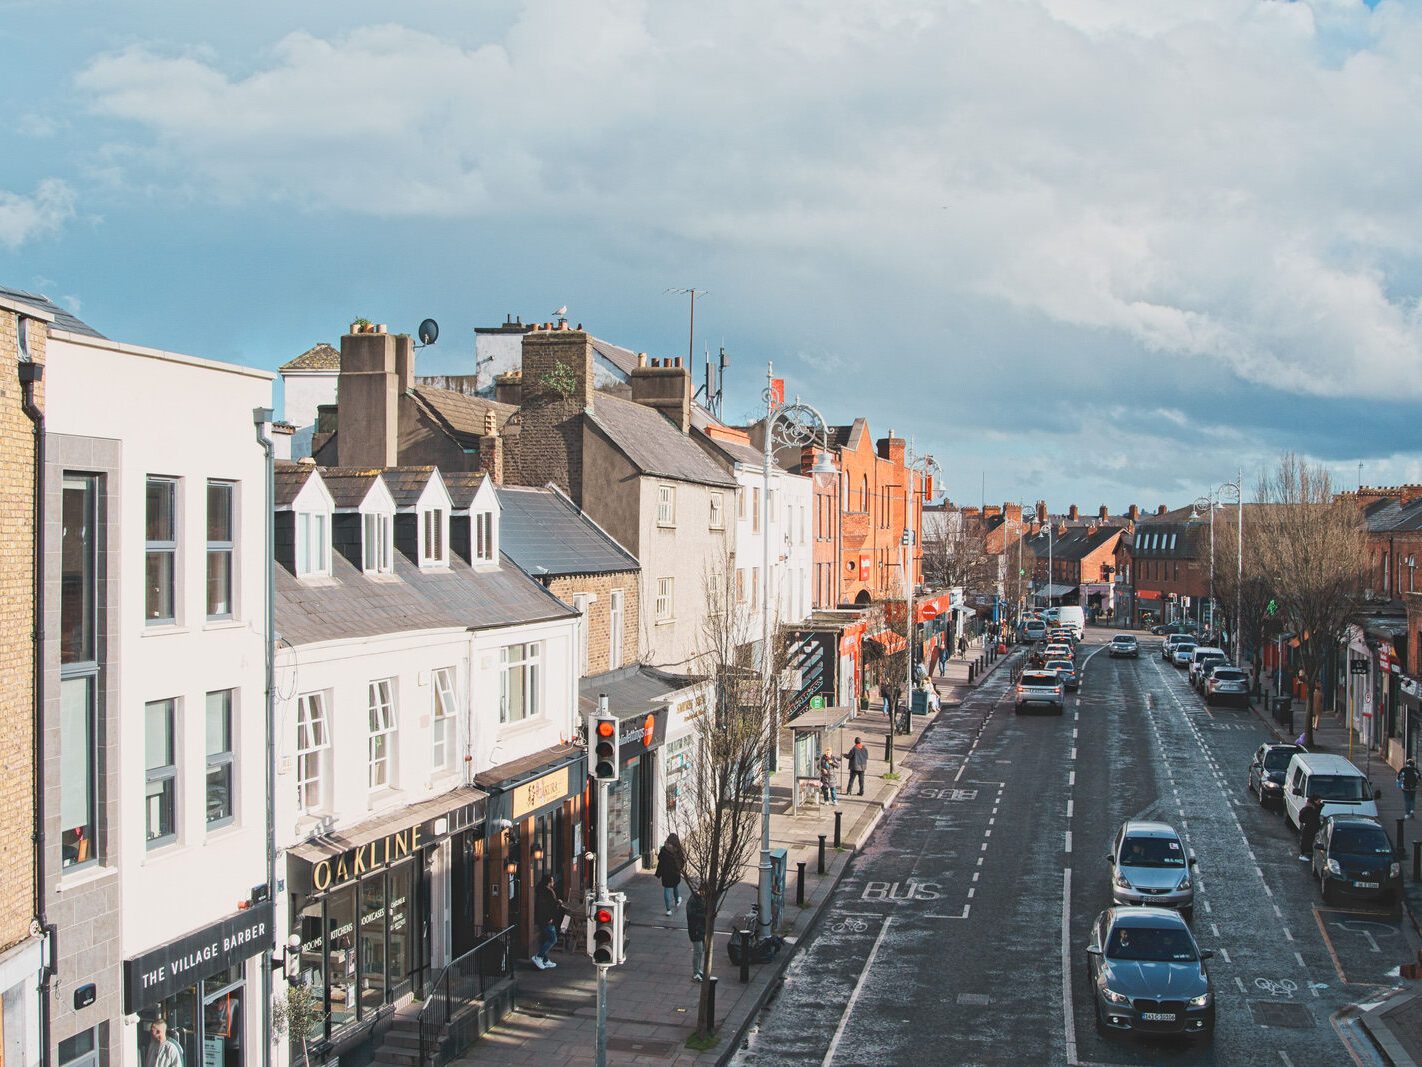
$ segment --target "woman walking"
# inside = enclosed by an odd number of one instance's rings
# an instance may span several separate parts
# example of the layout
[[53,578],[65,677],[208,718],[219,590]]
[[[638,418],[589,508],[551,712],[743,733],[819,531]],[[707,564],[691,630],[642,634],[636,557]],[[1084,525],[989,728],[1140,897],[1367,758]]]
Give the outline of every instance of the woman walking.
[[678,837],[675,833],[670,833],[659,852],[657,866],[655,872],[663,887],[666,915],[670,916],[675,908],[681,905],[680,885],[683,877],[685,862],[685,856]]

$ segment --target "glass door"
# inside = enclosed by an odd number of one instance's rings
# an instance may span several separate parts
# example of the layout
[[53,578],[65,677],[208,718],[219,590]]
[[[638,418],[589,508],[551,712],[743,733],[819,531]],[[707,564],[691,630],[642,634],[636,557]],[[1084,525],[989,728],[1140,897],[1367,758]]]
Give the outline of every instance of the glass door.
[[243,1067],[243,981],[230,981],[239,971],[230,971],[204,981],[202,1053],[202,1067]]

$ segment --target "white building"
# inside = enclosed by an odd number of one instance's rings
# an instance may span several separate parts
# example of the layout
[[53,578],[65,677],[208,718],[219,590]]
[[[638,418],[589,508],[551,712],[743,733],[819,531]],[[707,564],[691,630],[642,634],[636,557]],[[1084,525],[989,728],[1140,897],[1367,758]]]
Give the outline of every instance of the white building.
[[319,406],[336,404],[340,364],[340,352],[327,343],[321,342],[279,367],[283,390],[282,418],[294,428],[288,457],[298,459],[310,455]]
[[272,945],[271,904],[267,899],[265,458],[252,411],[270,406],[270,373],[114,342],[86,333],[54,331],[48,348],[46,506],[52,522],[47,549],[47,678],[45,763],[46,903],[59,946],[49,1004],[56,1064],[141,1065],[153,1021],[162,1017],[189,1064],[260,1065],[267,1026],[259,956]]

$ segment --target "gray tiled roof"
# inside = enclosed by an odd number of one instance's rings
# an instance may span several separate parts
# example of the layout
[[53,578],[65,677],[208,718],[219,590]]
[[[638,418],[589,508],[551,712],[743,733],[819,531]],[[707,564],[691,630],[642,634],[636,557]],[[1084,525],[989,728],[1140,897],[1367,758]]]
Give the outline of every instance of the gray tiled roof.
[[1209,550],[1202,543],[1202,538],[1207,535],[1208,523],[1196,522],[1154,522],[1138,526],[1129,542],[1132,558],[1189,559],[1197,558]]
[[395,580],[369,578],[338,552],[332,554],[333,583],[306,584],[280,565],[276,570],[276,628],[284,641],[297,645],[425,629],[460,628],[478,630],[570,617],[577,614],[505,558],[500,569],[476,572],[456,557],[447,570],[423,571],[397,552],[394,567]]
[[279,371],[307,370],[336,371],[340,370],[340,352],[327,342],[321,342],[279,367]]
[[8,297],[19,302],[28,304],[48,312],[54,316],[53,329],[60,330],[106,340],[103,335],[73,314],[44,295],[29,292],[0,285],[0,296]]
[[382,474],[387,486],[393,497],[397,508],[410,508],[416,504],[436,468],[432,466],[399,466],[385,469]]
[[1369,533],[1406,532],[1422,530],[1422,497],[1404,505],[1394,498],[1369,507],[1366,511],[1366,523]]
[[504,486],[497,490],[501,507],[500,542],[502,550],[524,570],[534,577],[635,571],[640,568],[637,559],[579,511],[571,501],[555,490]]
[[693,684],[697,679],[693,677],[669,674],[648,666],[634,665],[598,675],[583,678],[579,684],[579,700],[581,710],[586,713],[598,710],[598,695],[608,695],[610,710],[620,718],[645,714],[651,705],[663,700],[669,694]]
[[589,342],[594,351],[620,370],[624,376],[629,376],[637,364],[637,355],[630,350],[595,337],[589,336]]
[[594,410],[590,418],[642,473],[684,481],[711,485],[732,487],[736,484],[699,446],[661,414],[650,407],[599,392],[594,399]]
[[487,478],[486,472],[456,471],[441,470],[441,474],[452,501],[452,506],[455,511],[464,511],[469,509],[478,490]]
[[382,472],[376,468],[356,468],[322,467],[321,472],[322,480],[331,494],[337,509],[355,509],[363,502],[376,479],[380,477]]
[[274,505],[276,509],[289,508],[316,468],[314,464],[279,460],[274,463]]
[[477,448],[479,438],[484,435],[486,414],[492,412],[496,421],[496,427],[500,429],[517,410],[515,406],[447,389],[418,385],[409,390],[412,397],[457,443],[466,448]]
[[759,468],[763,467],[764,459],[762,452],[748,444],[728,440],[702,433],[702,440],[712,449],[719,453],[732,463],[736,462]]

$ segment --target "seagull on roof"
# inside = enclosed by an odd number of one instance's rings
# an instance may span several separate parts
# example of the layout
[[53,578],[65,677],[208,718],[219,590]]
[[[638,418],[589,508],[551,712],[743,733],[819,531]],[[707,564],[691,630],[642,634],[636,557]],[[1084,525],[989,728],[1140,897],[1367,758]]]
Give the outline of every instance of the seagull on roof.
[[568,310],[567,306],[565,305],[559,308],[553,313],[555,317],[566,317]]

